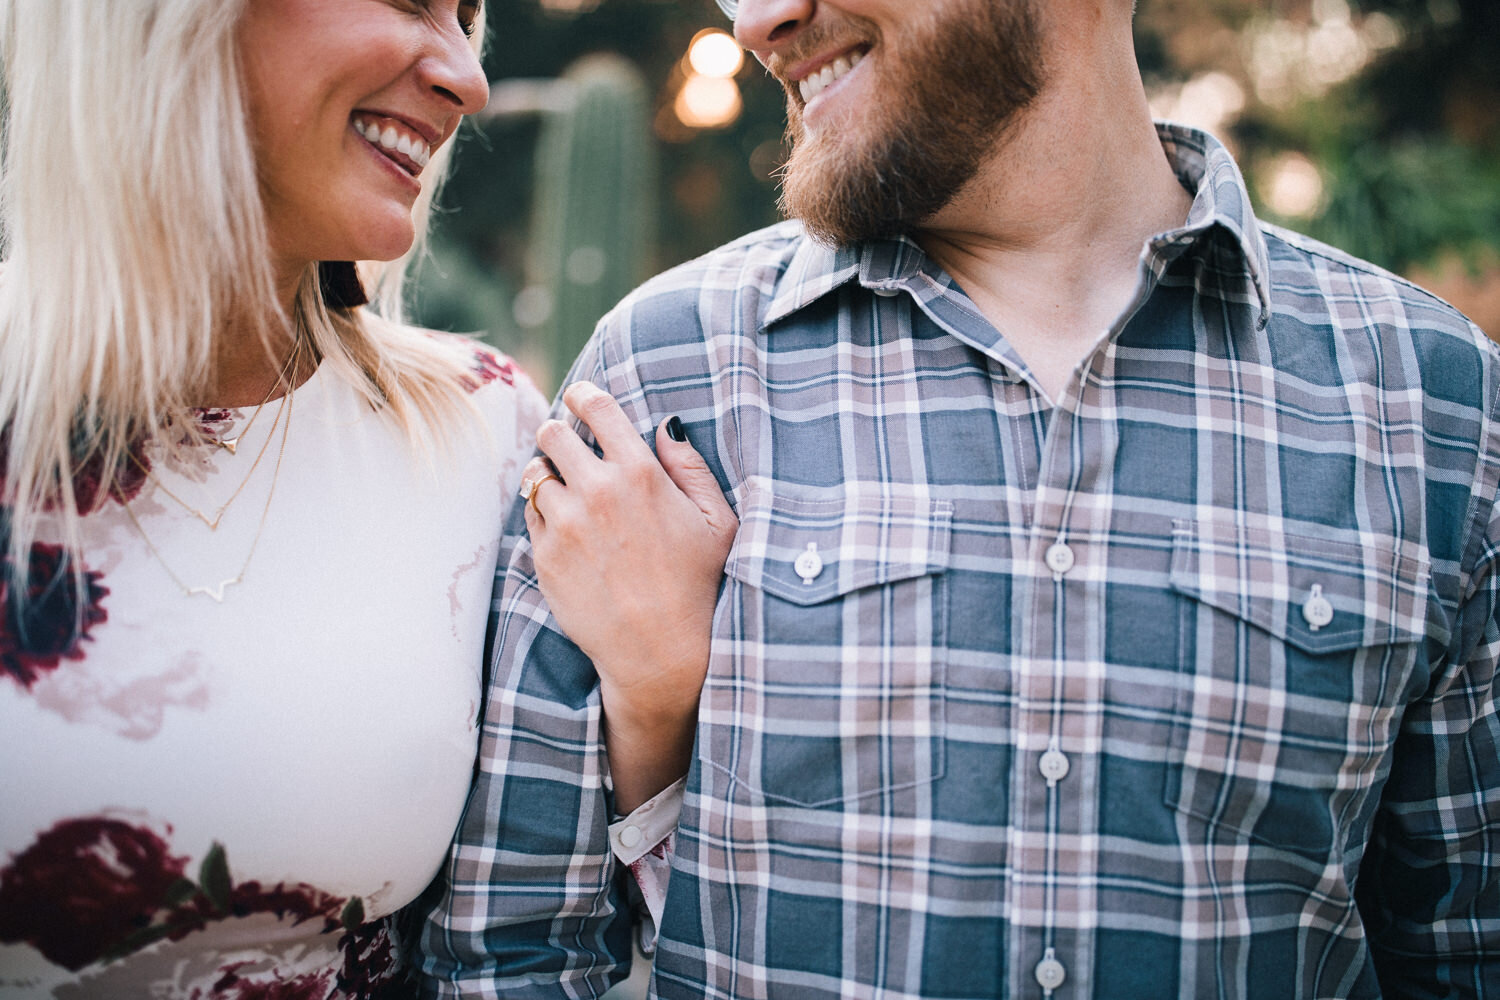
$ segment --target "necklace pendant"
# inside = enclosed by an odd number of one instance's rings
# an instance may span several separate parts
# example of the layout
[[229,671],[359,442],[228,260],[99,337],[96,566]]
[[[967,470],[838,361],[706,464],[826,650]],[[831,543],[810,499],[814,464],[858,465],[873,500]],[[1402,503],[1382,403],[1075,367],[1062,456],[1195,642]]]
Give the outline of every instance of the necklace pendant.
[[233,438],[218,439],[215,443],[232,455],[236,454],[239,437]]
[[210,597],[217,603],[223,604],[225,591],[228,586],[242,582],[242,576],[221,581],[217,586],[200,586],[188,588],[186,596],[190,597],[201,594]]

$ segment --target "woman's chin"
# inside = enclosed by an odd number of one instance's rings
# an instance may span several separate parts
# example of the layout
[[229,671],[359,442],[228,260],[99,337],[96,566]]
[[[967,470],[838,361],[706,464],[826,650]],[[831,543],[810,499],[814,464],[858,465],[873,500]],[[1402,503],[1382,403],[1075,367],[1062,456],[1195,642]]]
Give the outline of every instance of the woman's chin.
[[378,233],[350,248],[352,252],[347,256],[337,259],[381,261],[393,261],[405,255],[413,246],[416,236],[415,228],[410,219],[406,219],[404,224],[391,227],[389,231]]

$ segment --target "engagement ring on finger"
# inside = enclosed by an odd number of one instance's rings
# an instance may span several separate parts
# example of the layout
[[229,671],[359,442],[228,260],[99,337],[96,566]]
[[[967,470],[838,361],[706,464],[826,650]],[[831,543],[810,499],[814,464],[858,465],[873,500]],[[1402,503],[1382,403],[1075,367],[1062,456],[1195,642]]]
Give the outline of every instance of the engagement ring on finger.
[[536,502],[536,495],[541,485],[549,480],[563,481],[560,476],[555,473],[550,472],[534,480],[529,477],[523,479],[519,493],[531,507],[538,516],[543,516]]

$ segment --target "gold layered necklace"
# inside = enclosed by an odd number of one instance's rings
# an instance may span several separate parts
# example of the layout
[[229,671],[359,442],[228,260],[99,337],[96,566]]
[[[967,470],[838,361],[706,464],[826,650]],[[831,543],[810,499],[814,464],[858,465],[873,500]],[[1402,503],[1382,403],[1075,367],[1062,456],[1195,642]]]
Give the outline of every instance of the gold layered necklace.
[[[276,379],[239,434],[231,438],[216,438],[213,443],[235,456],[238,444],[250,430],[278,387],[285,386],[289,389],[290,385],[287,380],[291,367],[298,356],[302,339],[298,337]],[[269,435],[274,437],[274,426]]]
[[285,387],[286,391],[281,398],[273,423],[255,458],[229,497],[219,504],[211,516],[186,501],[168,488],[144,462],[132,455],[132,460],[143,474],[155,485],[158,490],[206,525],[212,531],[216,531],[228,509],[249,482],[265,455],[287,407],[302,352],[302,338],[298,336],[274,382],[245,425],[235,437],[215,440],[214,444],[235,456],[239,441],[244,439],[278,387]]
[[151,555],[186,597],[206,596],[221,604],[228,587],[242,582],[258,547],[274,496],[289,434],[298,361],[303,340],[299,337],[277,383],[285,382],[287,388],[267,438],[250,469],[237,488],[211,518],[174,495],[149,470],[142,467],[160,491],[208,526],[211,531],[216,530],[230,504],[243,490],[266,452],[279,424],[281,435],[278,452],[264,506],[249,550],[235,575],[222,580],[216,585],[192,586],[185,582],[166,560],[152,541],[129,503],[124,505],[125,512]]
[[152,470],[138,458],[132,456],[132,460],[159,491],[207,526],[212,531],[216,531],[229,507],[240,494],[253,476],[267,451],[291,399],[290,390],[282,398],[271,427],[254,460],[235,489],[225,501],[217,507],[211,517],[186,501],[170,490]]

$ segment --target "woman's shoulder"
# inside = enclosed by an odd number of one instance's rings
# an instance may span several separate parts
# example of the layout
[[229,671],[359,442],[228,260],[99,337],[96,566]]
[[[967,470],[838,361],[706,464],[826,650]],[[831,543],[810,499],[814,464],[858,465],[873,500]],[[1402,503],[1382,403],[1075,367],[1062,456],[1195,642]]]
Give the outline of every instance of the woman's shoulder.
[[401,332],[447,359],[456,387],[469,395],[476,406],[492,419],[502,414],[513,414],[518,424],[532,429],[545,418],[549,404],[530,376],[514,359],[491,345],[470,336],[404,325]]
[[505,387],[517,391],[523,391],[532,386],[532,382],[515,360],[492,346],[472,337],[432,330],[419,330],[420,334],[436,344],[456,359],[461,367],[460,383],[467,391],[478,392],[490,386]]

